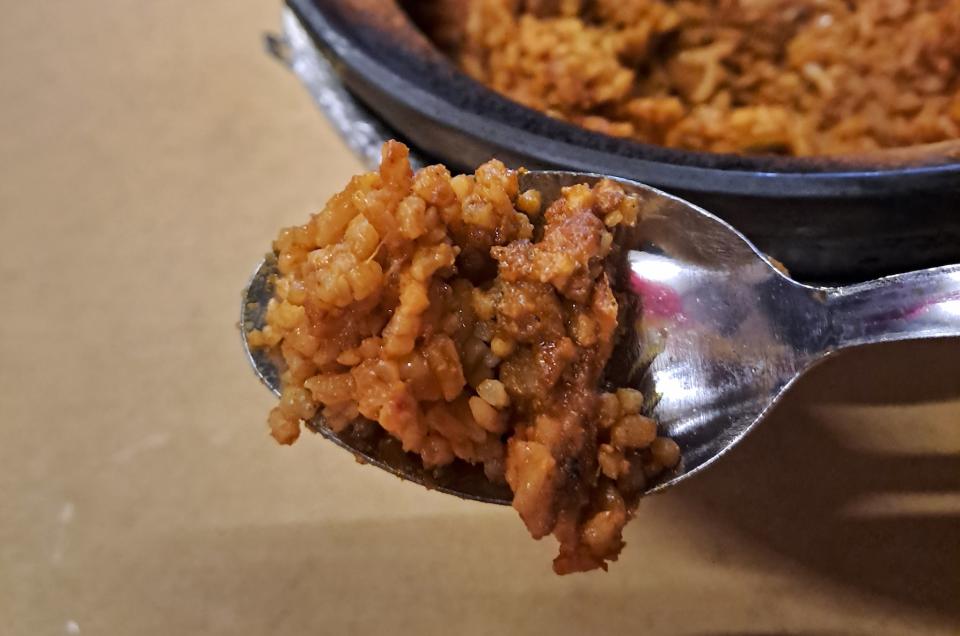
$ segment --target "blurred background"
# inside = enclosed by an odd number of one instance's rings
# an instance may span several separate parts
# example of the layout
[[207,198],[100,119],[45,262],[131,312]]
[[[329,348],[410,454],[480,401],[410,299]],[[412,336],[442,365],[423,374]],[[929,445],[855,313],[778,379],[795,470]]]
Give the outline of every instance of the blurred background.
[[278,29],[281,3],[250,0],[47,2],[4,2],[0,30],[0,286],[7,309],[0,337],[0,634],[430,634],[549,633],[744,634],[956,634],[960,628],[960,342],[950,341],[886,346],[839,355],[802,380],[757,432],[712,469],[664,494],[646,499],[626,533],[627,548],[610,571],[558,578],[550,570],[553,544],[532,542],[513,511],[433,494],[355,462],[349,454],[312,435],[290,449],[271,441],[264,421],[274,397],[257,382],[244,360],[236,325],[242,285],[280,226],[301,222],[361,168],[290,73],[263,52],[262,36]]

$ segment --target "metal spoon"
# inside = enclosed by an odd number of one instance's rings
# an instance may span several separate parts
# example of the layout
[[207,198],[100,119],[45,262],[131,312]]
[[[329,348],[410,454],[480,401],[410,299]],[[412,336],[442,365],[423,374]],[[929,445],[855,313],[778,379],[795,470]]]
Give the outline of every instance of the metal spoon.
[[[682,459],[677,469],[651,484],[649,492],[662,490],[695,474],[719,458],[765,417],[791,384],[817,363],[843,348],[889,341],[960,336],[960,265],[924,270],[842,288],[812,287],[795,282],[730,225],[686,201],[633,181],[615,179],[641,199],[642,215],[635,229],[617,238],[624,255],[618,289],[640,295],[642,308],[634,338],[620,344],[607,367],[608,378],[639,388],[650,399],[649,412],[681,447]],[[338,436],[316,419],[310,426],[365,461],[415,482],[469,499],[505,504],[512,498],[508,488],[489,483],[479,468],[457,463],[437,472],[425,471],[416,457],[403,452],[396,441],[372,423],[359,423]],[[269,256],[258,268],[245,291],[241,321],[245,331],[262,325],[267,301],[272,295],[273,260]],[[544,201],[554,201],[563,186],[598,181],[599,175],[541,171],[522,174],[520,187],[540,189]],[[278,395],[280,387],[277,362],[262,351],[249,349],[244,336],[244,348],[260,379]]]

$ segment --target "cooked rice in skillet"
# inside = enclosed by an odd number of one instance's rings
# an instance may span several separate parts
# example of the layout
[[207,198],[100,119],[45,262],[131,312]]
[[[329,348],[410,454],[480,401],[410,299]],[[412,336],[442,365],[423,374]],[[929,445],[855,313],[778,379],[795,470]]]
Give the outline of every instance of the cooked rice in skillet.
[[439,36],[467,73],[517,102],[596,131],[682,149],[742,153],[771,153],[801,156],[861,153],[960,138],[960,0],[433,0]]

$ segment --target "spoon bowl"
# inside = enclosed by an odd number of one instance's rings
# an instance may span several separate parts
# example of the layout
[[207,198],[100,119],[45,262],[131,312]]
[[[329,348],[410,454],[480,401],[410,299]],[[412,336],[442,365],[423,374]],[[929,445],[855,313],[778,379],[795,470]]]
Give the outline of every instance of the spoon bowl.
[[[641,310],[637,320],[636,339],[615,349],[608,374],[613,381],[638,387],[650,399],[650,415],[658,420],[664,433],[680,445],[682,460],[677,469],[650,484],[650,490],[661,490],[697,472],[728,450],[760,419],[799,375],[824,355],[829,343],[829,314],[826,291],[796,283],[730,225],[694,205],[650,187],[621,179],[614,179],[642,202],[638,225],[617,237],[624,257],[616,287],[639,297]],[[522,187],[539,189],[547,202],[557,197],[562,187],[599,180],[600,176],[563,172],[531,172],[523,176]]]
[[[617,235],[620,257],[616,289],[638,296],[640,309],[634,332],[615,348],[605,375],[618,386],[636,386],[647,398],[646,411],[681,448],[681,461],[677,468],[648,485],[648,492],[660,491],[702,470],[727,452],[766,415],[793,382],[814,365],[842,348],[895,340],[960,336],[960,264],[915,272],[843,288],[814,287],[798,283],[733,227],[693,204],[640,183],[616,177],[617,182],[640,199],[641,211],[636,226]],[[439,471],[426,471],[417,457],[403,452],[396,441],[372,423],[359,423],[338,436],[316,418],[309,427],[354,453],[360,461],[373,464],[399,476],[457,496],[492,503],[508,504],[513,497],[506,487],[490,483],[479,468],[457,462]],[[279,396],[279,362],[264,351],[249,349],[245,332],[263,325],[266,304],[272,295],[273,259],[269,256],[260,264],[244,293],[241,323],[246,353],[260,379]],[[571,172],[535,171],[521,174],[520,189],[538,189],[545,203],[555,200],[564,186],[598,181],[603,176]]]

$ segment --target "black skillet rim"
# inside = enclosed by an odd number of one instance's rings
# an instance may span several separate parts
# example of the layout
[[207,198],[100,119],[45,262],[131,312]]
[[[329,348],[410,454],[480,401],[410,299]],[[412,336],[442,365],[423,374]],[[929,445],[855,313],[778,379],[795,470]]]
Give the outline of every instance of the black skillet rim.
[[[872,198],[920,192],[960,190],[960,162],[943,159],[933,165],[846,168],[828,160],[824,162],[775,157],[749,157],[674,150],[601,135],[555,120],[500,96],[466,76],[449,63],[424,59],[403,50],[393,50],[395,63],[389,66],[373,55],[365,44],[330,18],[316,0],[287,0],[288,4],[346,82],[361,81],[405,108],[427,118],[439,127],[466,132],[473,137],[481,133],[486,144],[532,159],[540,165],[638,178],[657,187],[695,192],[744,196],[808,198]],[[482,110],[502,114],[546,131],[551,137],[478,113]],[[439,86],[454,83],[454,90],[443,97],[423,87],[432,83]],[[767,164],[763,169],[703,167],[703,163],[729,166]],[[383,104],[367,103],[370,108],[382,115]],[[419,77],[416,82],[397,70]],[[571,138],[577,142],[560,141],[555,137]],[[415,68],[403,69],[401,65],[413,63]],[[470,92],[468,101],[464,89]]]

